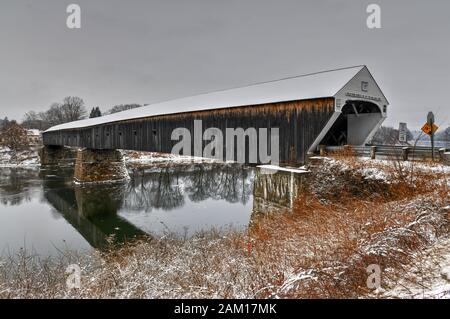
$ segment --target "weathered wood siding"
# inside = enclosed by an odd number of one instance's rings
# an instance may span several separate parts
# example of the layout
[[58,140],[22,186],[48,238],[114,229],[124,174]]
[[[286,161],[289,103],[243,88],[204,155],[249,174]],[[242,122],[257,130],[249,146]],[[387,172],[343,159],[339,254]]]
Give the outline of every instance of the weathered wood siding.
[[[280,136],[280,163],[297,162],[305,162],[307,151],[328,121],[334,111],[334,98],[318,99],[275,103],[252,106],[246,106],[167,115],[115,122],[87,128],[49,132],[43,134],[44,145],[61,145],[99,149],[125,149],[129,150],[163,152],[170,153],[173,146],[179,141],[171,141],[171,134],[175,128],[186,128],[190,130],[193,139],[194,120],[202,120],[203,130],[214,127],[221,129],[224,135],[224,147],[226,128],[266,128],[278,127]],[[203,146],[210,142],[206,141]]]

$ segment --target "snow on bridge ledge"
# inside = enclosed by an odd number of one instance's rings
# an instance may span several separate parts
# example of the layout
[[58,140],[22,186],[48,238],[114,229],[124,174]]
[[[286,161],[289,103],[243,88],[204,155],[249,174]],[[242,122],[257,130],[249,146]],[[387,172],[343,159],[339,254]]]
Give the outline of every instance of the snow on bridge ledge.
[[250,85],[238,88],[224,90],[153,104],[138,108],[95,118],[76,121],[55,126],[50,128],[46,132],[90,127],[110,123],[156,116],[234,107],[267,104],[272,103],[321,98],[333,97],[351,80],[362,70],[367,70],[366,66],[357,66],[303,75]]
[[299,174],[304,174],[309,173],[311,172],[307,170],[302,168],[296,168],[282,167],[274,165],[259,165],[257,167],[263,170],[270,171],[279,171],[292,173]]

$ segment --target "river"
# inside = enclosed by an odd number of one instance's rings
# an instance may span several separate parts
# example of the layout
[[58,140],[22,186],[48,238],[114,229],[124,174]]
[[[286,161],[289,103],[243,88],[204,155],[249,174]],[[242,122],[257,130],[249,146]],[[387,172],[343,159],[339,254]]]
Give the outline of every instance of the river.
[[93,248],[102,248],[107,246],[109,242],[123,242],[142,236],[147,236],[159,238],[167,234],[187,238],[198,232],[218,228],[231,228],[244,231],[252,221],[253,215],[275,208],[289,208],[292,204],[292,196],[296,188],[292,173],[282,173],[263,175],[257,169],[234,164],[191,164],[163,165],[130,169],[131,181],[122,184],[81,187],[73,183],[73,168],[63,168],[28,169],[20,168],[0,168],[0,255],[13,256],[21,249],[44,256],[55,255],[68,250],[87,251]]

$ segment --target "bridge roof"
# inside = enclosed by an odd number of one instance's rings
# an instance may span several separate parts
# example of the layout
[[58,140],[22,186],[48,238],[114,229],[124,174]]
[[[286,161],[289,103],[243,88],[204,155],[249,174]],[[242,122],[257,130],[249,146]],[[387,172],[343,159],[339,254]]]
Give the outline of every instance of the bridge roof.
[[108,123],[155,116],[200,111],[243,106],[319,98],[333,97],[354,77],[366,66],[351,67],[303,75],[249,85],[242,87],[218,91],[152,104],[139,108],[103,116],[98,118],[88,119],[67,123],[55,126],[46,131],[53,131],[89,127]]

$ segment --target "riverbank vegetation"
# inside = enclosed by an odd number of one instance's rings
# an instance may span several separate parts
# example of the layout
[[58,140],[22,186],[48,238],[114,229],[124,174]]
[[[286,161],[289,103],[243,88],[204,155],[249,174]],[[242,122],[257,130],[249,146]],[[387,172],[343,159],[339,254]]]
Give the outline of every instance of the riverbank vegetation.
[[[180,238],[170,234],[156,239],[146,238],[101,252],[80,255],[74,252],[63,252],[60,258],[43,259],[23,250],[17,255],[0,261],[0,297],[5,298],[213,298],[343,298],[414,297],[418,290],[407,289],[413,286],[428,292],[436,289],[434,281],[427,281],[426,276],[410,275],[423,273],[429,263],[440,264],[439,256],[428,254],[432,260],[424,261],[426,251],[447,241],[450,229],[450,220],[448,167],[430,163],[406,163],[395,160],[385,161],[373,161],[357,159],[347,154],[337,154],[328,158],[314,158],[307,168],[311,171],[307,184],[302,187],[292,209],[263,214],[254,212],[249,228],[244,233],[230,229],[210,230],[189,238]],[[81,287],[69,290],[66,286],[66,266],[77,263],[81,269]],[[367,285],[369,265],[378,265],[381,270],[381,286],[376,289]],[[399,284],[406,288],[397,293],[392,293]],[[431,298],[441,296],[429,294]]]

